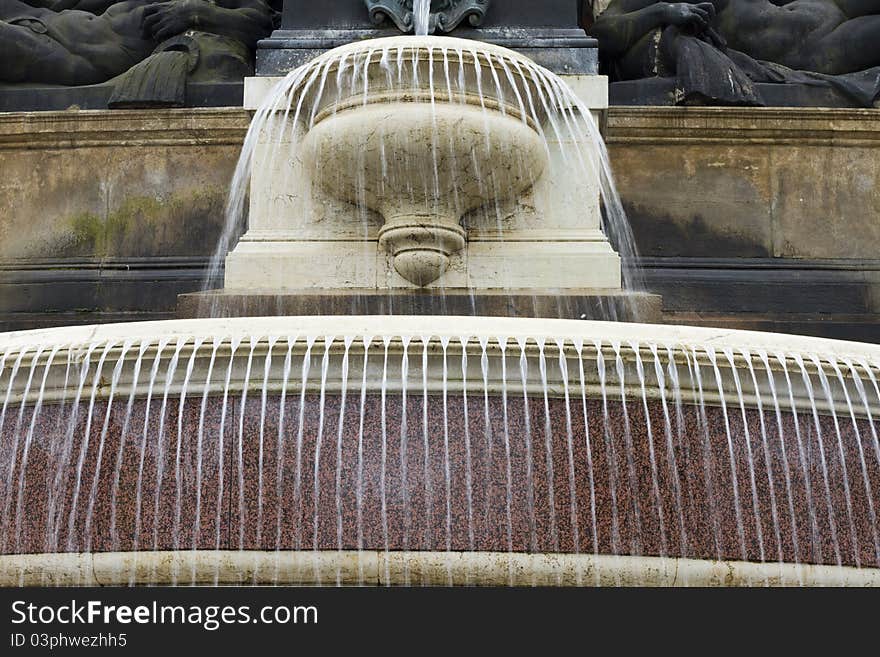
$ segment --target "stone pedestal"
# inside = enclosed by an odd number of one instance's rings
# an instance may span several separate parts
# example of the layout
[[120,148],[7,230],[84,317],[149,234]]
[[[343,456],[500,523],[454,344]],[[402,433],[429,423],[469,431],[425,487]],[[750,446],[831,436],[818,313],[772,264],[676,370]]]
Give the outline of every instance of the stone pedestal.
[[[465,246],[449,250],[442,275],[434,279],[401,275],[384,237],[390,218],[340,200],[314,165],[296,158],[262,158],[266,145],[259,145],[255,161],[273,162],[252,179],[248,230],[226,260],[224,293],[205,296],[213,314],[312,314],[297,298],[307,298],[328,312],[400,312],[402,306],[423,315],[429,298],[440,313],[450,297],[457,312],[565,317],[616,317],[649,321],[659,318],[659,298],[646,295],[636,303],[621,290],[621,260],[602,233],[598,173],[588,173],[570,159],[595,148],[593,143],[578,143],[546,119],[540,130],[547,138],[547,166],[534,184],[514,198],[466,213],[460,221]],[[518,51],[561,76],[596,118],[608,107],[607,78],[597,75],[597,44],[578,27],[576,2],[553,0],[546,2],[494,2],[480,27],[455,29],[451,36],[500,45]],[[327,6],[291,0],[287,1],[282,28],[260,44],[256,77],[245,80],[245,108],[255,110],[282,75],[330,49],[365,39],[401,33],[392,26],[373,26],[362,0],[347,0]],[[180,312],[185,315],[204,314],[205,303],[183,299]],[[502,311],[495,295],[502,291],[517,298]],[[420,300],[402,303],[403,294],[419,291],[422,282]],[[300,140],[306,136],[287,129],[287,139]]]
[[448,316],[513,317],[566,319],[591,319],[600,318],[625,322],[658,323],[662,320],[661,297],[653,294],[581,289],[566,290],[563,294],[550,290],[502,290],[470,293],[466,291],[416,290],[357,291],[308,289],[279,292],[270,290],[260,291],[220,290],[179,295],[178,318],[219,317],[241,317],[378,315],[411,316],[441,315]]

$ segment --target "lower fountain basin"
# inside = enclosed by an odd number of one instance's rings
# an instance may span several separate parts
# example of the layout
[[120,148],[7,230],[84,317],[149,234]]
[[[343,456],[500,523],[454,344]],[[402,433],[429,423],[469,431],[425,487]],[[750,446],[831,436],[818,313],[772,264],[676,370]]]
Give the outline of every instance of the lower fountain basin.
[[880,348],[870,345],[751,332],[613,323],[452,317],[289,317],[267,319],[197,320],[26,331],[0,336],[0,471],[0,571],[3,582],[87,582],[98,567],[103,581],[320,581],[369,582],[374,565],[385,582],[427,581],[470,583],[483,571],[482,583],[524,583],[522,577],[565,583],[611,583],[617,566],[622,581],[666,581],[659,575],[683,564],[703,583],[722,583],[712,562],[725,562],[746,581],[786,583],[876,583],[880,458],[876,420],[880,413]]

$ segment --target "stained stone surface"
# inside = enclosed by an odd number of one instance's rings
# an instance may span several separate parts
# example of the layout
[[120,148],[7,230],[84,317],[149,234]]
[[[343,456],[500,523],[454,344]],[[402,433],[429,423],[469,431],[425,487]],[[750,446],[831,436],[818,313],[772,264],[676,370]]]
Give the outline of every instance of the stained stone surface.
[[[251,394],[224,397],[186,397],[181,415],[179,394],[153,396],[145,421],[146,401],[135,400],[125,433],[127,399],[95,404],[88,424],[88,405],[80,405],[72,438],[67,425],[71,404],[43,406],[27,440],[33,409],[10,407],[4,421],[20,438],[7,430],[0,453],[2,480],[0,547],[3,553],[172,549],[358,549],[612,553],[878,566],[870,508],[880,506],[880,466],[867,421],[798,414],[783,411],[781,427],[774,412],[711,407],[702,416],[697,407],[683,406],[679,424],[675,405],[630,398],[625,405],[609,400],[606,420],[601,400],[583,401],[573,389],[569,414],[563,399],[524,398],[511,389],[505,408],[501,397],[478,394],[425,397],[411,388],[404,406],[400,393],[329,395],[288,396]],[[665,412],[671,416],[672,432],[665,432]],[[27,471],[21,468],[27,442]]]

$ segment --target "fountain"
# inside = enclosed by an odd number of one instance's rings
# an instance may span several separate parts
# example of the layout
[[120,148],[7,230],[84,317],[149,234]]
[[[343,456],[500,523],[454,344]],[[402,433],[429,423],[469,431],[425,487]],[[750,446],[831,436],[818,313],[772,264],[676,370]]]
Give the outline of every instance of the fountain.
[[[249,583],[535,585],[880,585],[880,439],[880,348],[871,345],[774,334],[598,320],[641,318],[654,302],[620,266],[632,248],[594,113],[602,107],[594,75],[565,78],[504,45],[426,34],[455,27],[419,3],[367,3],[375,20],[392,4],[411,12],[386,18],[423,34],[370,39],[329,49],[269,85],[258,78],[249,84],[255,114],[233,185],[217,266],[225,260],[225,289],[184,297],[181,312],[213,316],[173,321],[25,331],[0,335],[0,583],[11,584]],[[248,228],[241,224],[249,195]]]
[[[248,101],[256,105],[256,117],[249,132],[227,218],[227,236],[235,234],[240,223],[247,181],[251,180],[248,229],[232,251],[229,236],[222,239],[217,261],[225,258],[225,289],[183,298],[183,316],[307,314],[336,305],[344,312],[412,314],[444,306],[459,314],[485,314],[644,319],[657,317],[660,299],[640,291],[622,277],[620,257],[609,242],[610,233],[626,255],[633,250],[626,219],[611,183],[610,170],[590,101],[602,108],[594,76],[581,81],[580,95],[561,78],[514,51],[499,46],[448,37],[409,36],[379,38],[338,47],[315,58],[282,79],[271,91],[256,83]],[[606,231],[602,230],[600,197],[604,198]],[[321,302],[303,303],[319,293]]]

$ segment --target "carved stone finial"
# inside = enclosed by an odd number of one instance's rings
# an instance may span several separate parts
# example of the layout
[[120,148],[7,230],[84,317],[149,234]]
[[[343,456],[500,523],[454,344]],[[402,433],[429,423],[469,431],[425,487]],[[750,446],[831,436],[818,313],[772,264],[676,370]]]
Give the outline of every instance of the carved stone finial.
[[[466,20],[471,26],[476,27],[481,24],[489,7],[491,0],[432,0],[429,24],[429,33],[433,33],[438,30],[444,33],[449,33]],[[375,24],[379,25],[389,20],[393,22],[398,29],[405,33],[411,32],[414,28],[413,5],[413,0],[364,0],[371,18]]]

